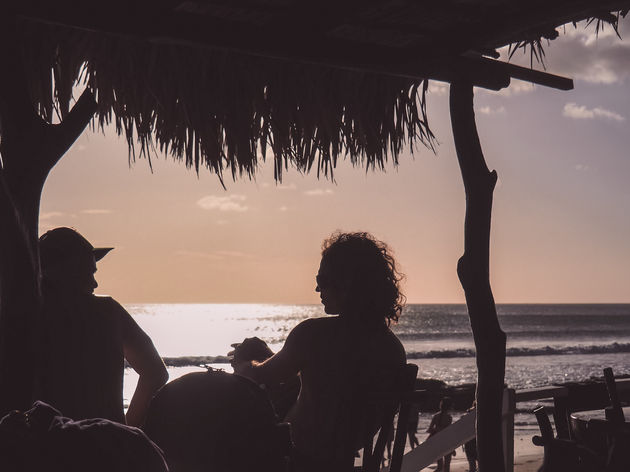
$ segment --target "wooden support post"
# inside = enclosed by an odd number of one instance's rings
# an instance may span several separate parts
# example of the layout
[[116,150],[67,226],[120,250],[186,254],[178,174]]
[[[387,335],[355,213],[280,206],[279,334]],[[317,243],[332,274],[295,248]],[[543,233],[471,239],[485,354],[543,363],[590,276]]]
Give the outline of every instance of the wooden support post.
[[465,189],[466,203],[464,255],[458,260],[457,272],[465,294],[476,351],[476,360],[478,372],[476,397],[477,405],[477,442],[480,472],[505,472],[502,442],[502,401],[504,384],[506,337],[499,324],[489,278],[489,252],[490,230],[493,191],[498,177],[495,171],[490,172],[486,166],[475,124],[473,101],[473,85],[465,82],[453,82],[450,88],[450,112],[456,151]]
[[6,15],[0,19],[0,59],[4,66],[0,79],[0,116],[2,139],[0,143],[1,164],[0,169],[0,417],[11,409],[24,409],[30,406],[36,375],[35,366],[39,364],[37,336],[39,322],[41,298],[39,282],[38,221],[41,193],[48,173],[87,126],[96,109],[96,103],[87,89],[61,124],[53,125],[42,120],[36,113],[30,99],[19,45],[15,45],[16,27],[14,19]]
[[515,390],[507,387],[504,391],[503,400],[503,426],[502,430],[503,434],[503,447],[505,466],[505,472],[514,472],[514,418],[516,407],[516,401]]

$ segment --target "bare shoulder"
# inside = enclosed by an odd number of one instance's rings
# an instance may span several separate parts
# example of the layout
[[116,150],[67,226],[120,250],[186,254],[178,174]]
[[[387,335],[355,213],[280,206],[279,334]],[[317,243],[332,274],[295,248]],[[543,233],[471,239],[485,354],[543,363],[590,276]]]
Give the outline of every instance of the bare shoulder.
[[93,299],[100,312],[107,316],[112,317],[116,320],[116,322],[124,328],[136,324],[132,317],[124,307],[112,297],[106,296],[94,295]]
[[99,307],[107,309],[114,311],[128,313],[115,299],[110,296],[104,295],[93,295],[93,300]]
[[302,332],[307,333],[310,335],[314,334],[318,332],[326,332],[338,328],[338,317],[334,316],[329,316],[325,317],[310,318],[305,320],[301,322],[295,327],[293,331],[301,333]]

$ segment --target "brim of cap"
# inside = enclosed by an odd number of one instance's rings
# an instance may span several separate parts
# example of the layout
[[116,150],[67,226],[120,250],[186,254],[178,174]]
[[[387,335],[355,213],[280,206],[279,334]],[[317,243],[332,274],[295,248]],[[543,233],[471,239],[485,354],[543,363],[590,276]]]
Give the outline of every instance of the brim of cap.
[[112,247],[108,247],[110,248],[95,248],[93,249],[93,253],[95,261],[99,261],[100,260],[108,253],[113,249],[115,249]]
[[234,348],[234,349],[228,352],[227,355],[228,356],[234,356],[236,352],[236,348],[237,348],[243,343],[234,343],[230,345],[232,346],[230,347]]

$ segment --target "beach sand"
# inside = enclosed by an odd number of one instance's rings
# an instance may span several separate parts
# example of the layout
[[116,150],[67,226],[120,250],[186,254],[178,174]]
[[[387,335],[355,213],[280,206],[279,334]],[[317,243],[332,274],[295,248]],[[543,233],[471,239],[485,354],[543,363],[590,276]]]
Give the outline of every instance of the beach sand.
[[[542,464],[543,458],[543,448],[534,445],[531,441],[531,435],[523,435],[514,437],[514,472],[537,472]],[[468,471],[468,464],[464,453],[461,447],[457,449],[457,454],[453,459],[451,463],[451,472],[464,472]],[[422,470],[426,471],[436,470],[436,464],[433,464],[427,468]]]

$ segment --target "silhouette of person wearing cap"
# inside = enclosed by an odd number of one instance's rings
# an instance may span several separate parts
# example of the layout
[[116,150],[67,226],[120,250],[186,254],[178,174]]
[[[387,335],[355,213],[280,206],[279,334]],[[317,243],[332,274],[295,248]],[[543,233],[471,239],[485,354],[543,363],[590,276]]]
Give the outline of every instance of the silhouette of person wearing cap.
[[[113,248],[95,248],[81,235],[71,228],[61,227],[49,231],[40,237],[39,243],[42,272],[43,312],[42,346],[43,360],[37,398],[51,404],[66,416],[76,420],[88,418],[102,418],[139,427],[143,422],[151,399],[155,393],[168,380],[168,373],[150,338],[137,324],[125,309],[111,297],[97,296],[93,293],[98,284],[95,279],[96,263]],[[139,373],[139,379],[125,418],[122,395],[125,360]]]
[[356,401],[356,395],[369,391],[386,390],[405,364],[406,358],[403,346],[389,328],[389,322],[398,320],[404,298],[399,289],[400,275],[387,246],[366,233],[336,233],[324,242],[321,262],[316,279],[316,290],[320,295],[326,313],[334,316],[309,319],[302,322],[290,332],[282,349],[263,363],[250,362],[238,367],[239,371],[260,383],[279,382],[299,372],[301,380],[301,389],[296,403],[287,416],[295,446],[295,464],[299,470],[339,470],[341,462],[346,465],[349,449],[357,450],[362,446],[366,427],[373,433],[374,418],[358,418],[363,427],[356,424],[352,406]]

